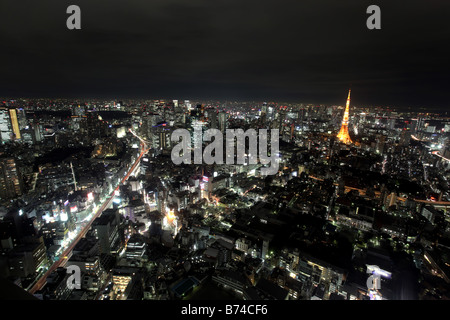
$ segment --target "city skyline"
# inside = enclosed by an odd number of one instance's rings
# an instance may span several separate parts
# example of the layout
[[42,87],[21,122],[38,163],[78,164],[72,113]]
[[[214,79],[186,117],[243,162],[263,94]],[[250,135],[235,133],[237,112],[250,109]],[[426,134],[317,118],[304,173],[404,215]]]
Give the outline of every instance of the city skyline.
[[[4,101],[0,109],[0,207],[1,273],[11,282],[41,300],[193,300],[213,294],[219,299],[257,300],[268,296],[275,300],[377,300],[440,299],[430,286],[447,296],[449,279],[447,244],[450,239],[448,176],[450,172],[449,118],[430,113],[402,112],[380,108],[350,108],[352,90],[348,90],[346,106],[284,105],[269,102],[202,104],[190,100],[116,101],[30,100]],[[180,163],[174,156],[192,155],[191,150],[204,157]],[[267,129],[271,130],[270,151],[273,163],[264,157],[268,150]],[[209,144],[212,133],[215,141]]]
[[289,306],[301,314],[304,300],[450,300],[450,125],[448,87],[450,83],[448,1],[366,2],[321,0],[245,0],[190,0],[26,1],[3,0],[0,6],[0,210],[0,300],[41,300],[45,300],[140,301],[149,313],[161,310],[167,318],[188,315],[252,315],[277,317],[286,312],[286,304],[272,305],[273,300],[290,300]]

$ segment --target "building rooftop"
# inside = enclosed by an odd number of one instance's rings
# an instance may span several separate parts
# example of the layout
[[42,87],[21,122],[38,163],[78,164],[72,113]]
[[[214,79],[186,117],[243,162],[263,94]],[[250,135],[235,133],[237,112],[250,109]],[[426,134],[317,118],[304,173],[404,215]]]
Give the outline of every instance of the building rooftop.
[[289,292],[285,289],[280,287],[272,282],[263,278],[261,278],[255,287],[259,290],[276,300],[285,300],[288,296]]

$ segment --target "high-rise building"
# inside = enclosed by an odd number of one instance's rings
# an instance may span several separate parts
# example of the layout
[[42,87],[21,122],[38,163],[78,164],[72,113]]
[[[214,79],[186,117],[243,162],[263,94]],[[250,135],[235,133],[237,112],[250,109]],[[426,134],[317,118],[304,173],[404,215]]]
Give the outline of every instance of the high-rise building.
[[263,104],[261,108],[261,113],[265,113],[267,116],[268,110],[267,102],[263,102]]
[[19,125],[17,110],[15,109],[9,109],[9,114],[10,118],[11,126],[13,133],[14,139],[20,140],[21,139],[21,135]]
[[351,90],[349,90],[346,106],[341,126],[341,128],[337,136],[338,139],[342,142],[346,144],[350,144],[353,142],[352,141],[349,135],[348,128],[349,112],[350,102],[350,98]]
[[93,226],[95,230],[96,236],[99,242],[99,253],[104,254],[111,254],[118,253],[122,246],[122,238],[123,231],[120,227],[120,218],[118,210],[108,209],[103,212],[101,216],[94,220]]
[[386,143],[386,136],[385,136],[381,134],[376,136],[376,152],[382,154],[384,153],[384,151]]
[[42,237],[40,238],[36,238],[34,242],[19,245],[13,248],[13,249],[8,255],[9,274],[12,276],[21,277],[26,277],[34,273],[38,272],[47,265],[48,261],[47,256],[47,251],[43,241]]
[[86,112],[86,107],[78,104],[79,105],[73,105],[71,109],[72,113],[72,115],[77,116],[84,116]]
[[394,130],[395,128],[396,123],[396,119],[395,118],[391,118],[390,120],[389,118],[389,128],[390,130]]
[[409,132],[405,130],[401,132],[399,141],[399,145],[402,146],[408,146],[410,142],[411,136]]
[[96,139],[101,138],[107,136],[107,125],[105,121],[101,117],[98,113],[94,112],[89,112],[86,114],[86,118],[83,119],[80,125],[81,132],[91,139]]
[[0,139],[3,141],[9,141],[12,139],[12,135],[13,133],[11,124],[10,117],[9,109],[5,108],[1,108],[0,111]]
[[23,186],[20,172],[17,166],[14,158],[0,158],[0,198],[5,199],[15,198],[16,197],[22,195],[23,190]]
[[186,110],[189,110],[187,111],[191,110],[191,107],[192,105],[189,100],[185,100],[184,103],[184,107],[185,105]]
[[47,277],[45,286],[37,293],[43,296],[42,300],[64,300],[68,299],[73,289],[68,286],[70,276],[66,269],[61,266],[54,271]]
[[411,133],[416,133],[417,130],[418,132],[418,129],[419,119],[411,119],[411,120],[410,124],[409,129]]
[[207,109],[207,117],[209,121],[210,128],[218,129],[218,114],[215,108],[211,108]]
[[21,135],[19,121],[19,116],[21,121],[22,127],[23,127],[26,121],[24,117],[23,109],[20,116],[15,108],[0,108],[0,138],[2,141],[19,140],[21,139]]
[[225,132],[225,131],[227,127],[227,114],[224,112],[220,112],[219,115],[219,130],[223,132]]
[[10,139],[10,132],[9,119],[9,115],[6,108],[1,108],[0,111],[0,140],[3,141],[9,141]]
[[425,119],[423,117],[419,117],[421,118],[418,118],[417,127],[416,126],[416,131],[422,131],[423,128],[425,123]]
[[450,132],[450,123],[446,123],[444,127],[444,132]]
[[164,123],[164,125],[157,126],[154,128],[152,128],[152,135],[151,137],[152,141],[152,145],[156,152],[158,153],[163,150],[168,150],[171,148],[172,144],[171,139],[172,129],[168,127],[167,128]]

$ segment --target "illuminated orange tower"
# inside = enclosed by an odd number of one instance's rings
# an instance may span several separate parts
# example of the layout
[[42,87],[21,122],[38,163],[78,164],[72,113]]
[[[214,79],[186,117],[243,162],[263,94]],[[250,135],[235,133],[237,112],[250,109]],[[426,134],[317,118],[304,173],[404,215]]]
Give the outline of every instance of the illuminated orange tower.
[[344,114],[341,127],[337,137],[340,141],[346,144],[348,144],[352,143],[352,141],[349,135],[348,128],[349,111],[350,103],[350,98],[351,88],[349,91]]

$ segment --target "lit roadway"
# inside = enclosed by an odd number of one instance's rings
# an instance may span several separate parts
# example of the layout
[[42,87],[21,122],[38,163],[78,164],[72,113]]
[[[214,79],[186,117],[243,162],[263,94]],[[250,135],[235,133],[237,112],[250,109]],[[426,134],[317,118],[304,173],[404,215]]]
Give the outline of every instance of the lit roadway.
[[[444,201],[433,201],[421,200],[415,199],[414,201],[422,203],[426,203],[432,205],[439,206],[443,206],[445,207],[450,206],[450,202]],[[431,151],[430,153],[441,158],[442,159],[448,162],[450,162],[450,159],[446,158],[440,154],[438,150],[434,150],[436,151]],[[420,140],[420,139],[413,135],[411,135],[411,138],[417,141],[426,142],[428,141]],[[399,198],[399,200],[403,201],[406,199],[402,198]]]
[[440,151],[433,151],[431,152],[434,156],[435,155],[449,162],[450,162],[450,159],[444,157],[438,152]]
[[80,239],[84,237],[90,228],[94,220],[101,215],[102,212],[111,205],[115,195],[115,192],[119,189],[120,185],[124,183],[134,171],[138,165],[142,156],[150,150],[147,146],[146,142],[140,138],[139,138],[135,133],[131,132],[142,141],[141,145],[142,151],[126,175],[112,192],[109,197],[97,211],[92,218],[88,223],[80,232],[64,252],[60,255],[60,259],[55,262],[47,271],[35,284],[29,291],[32,294],[41,289],[45,285],[47,277],[54,271],[59,267],[67,262],[67,258]]

